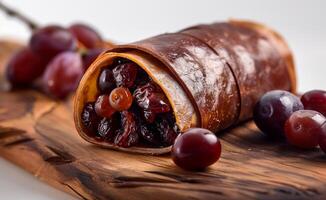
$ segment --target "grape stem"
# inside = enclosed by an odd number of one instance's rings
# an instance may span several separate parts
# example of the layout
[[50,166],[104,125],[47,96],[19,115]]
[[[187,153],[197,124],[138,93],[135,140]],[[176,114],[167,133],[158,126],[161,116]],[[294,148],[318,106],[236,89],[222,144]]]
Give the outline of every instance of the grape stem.
[[3,10],[8,16],[17,18],[18,19],[29,27],[32,31],[38,28],[39,26],[32,20],[16,10],[13,9],[4,4],[1,0],[0,3],[0,10]]

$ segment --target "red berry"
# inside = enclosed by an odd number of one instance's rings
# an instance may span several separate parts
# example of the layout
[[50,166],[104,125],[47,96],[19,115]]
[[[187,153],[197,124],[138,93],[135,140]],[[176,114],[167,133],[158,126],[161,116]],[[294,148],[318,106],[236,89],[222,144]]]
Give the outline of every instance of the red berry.
[[287,140],[289,143],[298,147],[305,148],[313,148],[317,146],[318,144],[319,135],[321,134],[322,130],[321,128],[322,124],[326,122],[326,118],[321,114],[318,112],[310,110],[300,110],[293,113],[286,122],[284,127],[285,133]]
[[303,110],[303,105],[299,98],[289,92],[280,90],[276,90],[265,93],[257,103],[254,108],[253,116],[256,124],[260,129],[264,133],[272,138],[278,138],[276,139],[284,138],[284,125],[286,121],[290,116],[294,112],[298,110]]
[[109,118],[117,111],[110,105],[109,96],[110,95],[102,95],[98,97],[96,102],[95,104],[95,108],[96,114],[102,117]]
[[7,78],[12,85],[15,86],[25,86],[32,83],[32,82],[40,76],[41,76],[44,70],[46,65],[42,62],[41,58],[29,48],[24,48],[19,51],[11,57],[7,66],[6,71]]
[[[113,70],[113,73],[117,86],[121,86],[126,87],[128,88],[133,86],[137,75],[138,69],[137,71],[138,66],[134,63],[130,62],[125,62],[127,63],[122,63],[117,65]],[[119,59],[118,61],[120,61]]]
[[123,127],[119,130],[117,135],[114,141],[115,144],[121,147],[129,147],[137,144],[139,139],[138,131],[139,131],[137,126],[134,114],[130,112],[126,111],[123,111],[119,114],[121,114],[121,127]]
[[318,111],[319,112],[325,116],[326,116],[326,91],[320,90],[311,90],[313,91],[306,92],[301,98],[301,100],[305,108],[305,109]]
[[147,122],[152,123],[155,119],[157,114],[170,112],[171,108],[170,105],[166,97],[163,92],[155,83],[151,82],[148,83],[140,86],[135,90],[133,95],[138,106],[142,109],[144,118],[145,118]]
[[221,152],[221,145],[219,139],[210,131],[205,129],[199,128],[191,128],[184,133],[179,135],[176,139],[172,148],[172,157],[175,164],[184,169],[191,170],[201,170],[216,162],[220,158]]
[[67,96],[71,92],[75,90],[83,74],[83,69],[82,62],[81,58],[79,54],[74,52],[63,52],[55,57],[48,65],[45,72],[43,76],[43,81],[44,85],[43,86],[46,92],[51,95],[58,98],[63,98]]
[[100,74],[99,78],[98,79],[98,87],[100,91],[100,92],[105,93],[109,93],[114,89],[112,88],[116,87],[115,82],[113,75],[113,72],[109,69],[103,69]]
[[85,129],[87,130],[87,134],[91,135],[95,135],[96,131],[97,131],[98,121],[100,120],[96,113],[94,108],[94,104],[92,103],[88,103],[84,106],[83,111],[81,116],[82,122],[83,124]]
[[133,97],[128,88],[121,87],[117,87],[119,88],[115,88],[110,94],[109,99],[111,105],[115,110],[120,111],[126,110],[129,109],[132,104],[133,100]]
[[59,26],[54,25],[50,25],[41,28],[35,31],[32,36],[29,44],[32,50],[41,56],[45,59],[49,60],[58,54],[64,51],[71,51],[76,49],[77,45],[77,43],[75,37],[66,29]]
[[319,136],[319,145],[321,149],[322,149],[325,154],[326,154],[326,123],[324,123],[321,128],[322,131],[320,135]]
[[102,39],[100,35],[91,27],[89,25],[83,24],[77,23],[79,24],[74,24],[69,27],[70,32],[77,38],[79,42],[83,44],[86,48],[95,48],[102,44]]
[[98,126],[98,130],[97,132],[100,137],[108,140],[112,141],[112,138],[115,137],[116,129],[116,125],[114,119],[110,118],[104,118],[99,122]]

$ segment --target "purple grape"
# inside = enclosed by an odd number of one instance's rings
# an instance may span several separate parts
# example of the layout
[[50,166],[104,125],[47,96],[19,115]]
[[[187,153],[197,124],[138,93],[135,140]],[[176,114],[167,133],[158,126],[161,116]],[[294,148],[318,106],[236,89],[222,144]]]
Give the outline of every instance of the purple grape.
[[26,86],[30,84],[36,79],[41,76],[45,68],[45,64],[43,64],[42,59],[35,53],[29,48],[24,48],[22,49],[12,56],[7,65],[6,72],[7,78],[11,84],[15,87]]
[[294,111],[301,110],[303,109],[303,105],[298,97],[291,93],[286,91],[276,90],[265,93],[261,98],[255,106],[254,111],[254,120],[257,126],[266,134],[271,137],[276,139],[285,138],[284,131],[284,125],[286,121]]
[[48,65],[43,77],[44,88],[46,92],[55,97],[60,98],[64,98],[71,92],[75,90],[83,74],[83,67],[81,57],[79,53],[73,52],[63,52],[55,57]]
[[83,44],[86,48],[94,48],[98,47],[102,43],[102,39],[100,35],[94,29],[88,25],[79,23],[75,24],[74,24],[69,27],[69,31],[76,37],[79,42]]
[[51,59],[58,54],[65,51],[71,51],[75,50],[77,46],[77,42],[75,37],[66,29],[56,25],[50,25],[41,28],[37,30],[33,33],[31,38],[29,44],[32,50],[38,54],[44,59],[50,60]]

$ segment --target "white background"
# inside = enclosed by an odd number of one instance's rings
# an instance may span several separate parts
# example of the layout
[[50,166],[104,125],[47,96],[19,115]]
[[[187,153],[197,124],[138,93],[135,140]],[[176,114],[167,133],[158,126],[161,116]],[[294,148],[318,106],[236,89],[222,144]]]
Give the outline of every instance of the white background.
[[[227,0],[223,1],[213,0],[201,0],[197,1],[187,0],[162,0],[158,1],[148,0],[117,0],[113,1],[103,0],[57,0],[53,1],[37,0],[5,0],[4,2],[26,14],[42,25],[57,23],[64,25],[77,21],[88,22],[98,29],[100,33],[108,39],[123,43],[138,40],[161,33],[175,31],[199,23],[206,23],[225,20],[232,18],[249,19],[262,22],[274,28],[285,37],[294,53],[299,81],[299,91],[303,92],[312,89],[326,89],[326,1],[322,0],[237,0]],[[40,182],[30,175],[4,160],[0,157],[0,199],[50,199],[57,199],[64,200],[73,198]],[[12,37],[27,41],[30,34],[29,30],[16,20],[9,18],[0,12],[0,37]]]

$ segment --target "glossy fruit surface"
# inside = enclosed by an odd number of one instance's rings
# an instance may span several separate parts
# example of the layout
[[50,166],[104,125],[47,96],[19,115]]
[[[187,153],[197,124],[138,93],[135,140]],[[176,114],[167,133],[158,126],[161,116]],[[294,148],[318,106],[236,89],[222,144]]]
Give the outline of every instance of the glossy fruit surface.
[[273,138],[284,138],[284,125],[286,121],[294,111],[301,110],[303,109],[303,105],[298,97],[289,92],[280,90],[275,90],[265,93],[257,103],[254,108],[253,116],[256,124],[262,132],[269,136]]
[[41,76],[45,68],[45,66],[42,61],[40,57],[36,54],[29,48],[23,48],[11,57],[7,65],[6,72],[7,78],[12,85],[15,86],[25,86],[30,84],[36,79]]
[[[94,110],[99,119],[97,122],[98,126],[95,135],[90,136],[97,140],[107,142],[114,145],[127,148],[132,146],[158,148],[167,147],[171,146],[180,132],[176,124],[172,110],[168,100],[160,87],[151,80],[145,71],[140,68],[137,64],[133,63],[129,60],[121,58],[116,58],[110,65],[103,68],[99,75],[97,80],[98,96],[96,100]],[[133,102],[137,97],[137,102]]]
[[76,37],[79,42],[83,44],[86,48],[94,48],[98,47],[102,43],[102,39],[98,32],[94,30],[95,29],[90,26],[85,24],[77,23],[75,24],[74,24],[69,27],[69,31]]
[[326,119],[323,115],[318,112],[310,110],[300,110],[293,113],[286,122],[284,128],[286,137],[288,142],[293,145],[302,148],[313,148],[317,146],[319,140],[319,136],[322,132],[322,124],[326,123]]
[[72,51],[76,49],[77,45],[77,43],[75,37],[66,29],[59,26],[53,25],[49,25],[51,26],[46,26],[41,28],[37,30],[33,33],[29,44],[32,50],[45,59],[50,59],[57,55],[58,54],[65,51]]
[[301,100],[305,108],[305,109],[318,111],[319,112],[325,116],[326,116],[326,91],[322,90],[311,90],[313,91],[306,92],[301,98]]
[[128,88],[133,86],[137,75],[137,71],[138,66],[135,63],[129,62],[125,63],[123,63],[118,65],[113,69],[113,73],[116,83],[117,87],[121,86],[126,87]]
[[158,145],[159,143],[156,133],[155,128],[153,126],[144,124],[143,123],[139,125],[139,127],[140,135],[144,141],[150,144],[154,145]]
[[100,92],[109,94],[116,86],[112,70],[110,69],[104,69],[100,74],[99,78],[98,79],[98,87],[100,91]]
[[99,118],[96,113],[95,110],[94,104],[92,103],[87,103],[84,107],[81,117],[84,128],[86,129],[88,134],[95,135],[95,134],[97,130]]
[[216,162],[220,158],[221,152],[221,144],[219,140],[213,133],[206,129],[198,128],[191,128],[184,133],[179,135],[176,139],[172,148],[172,158],[176,165],[184,169],[191,170],[202,170]]
[[44,74],[42,78],[43,82],[44,91],[51,95],[58,98],[64,98],[71,92],[75,90],[83,74],[83,69],[82,62],[81,58],[79,54],[74,52],[63,52],[55,57],[48,65]]
[[109,95],[102,95],[98,97],[95,103],[95,108],[96,114],[102,117],[109,118],[117,111],[111,106],[109,98]]
[[138,131],[140,130],[138,130],[134,114],[128,111],[125,111],[121,112],[121,127],[122,127],[119,131],[114,141],[115,144],[121,147],[129,147],[138,143],[139,138]]
[[100,137],[107,139],[109,139],[109,140],[115,136],[116,127],[114,123],[114,119],[104,118],[99,122],[98,127],[98,132],[97,132]]
[[156,115],[160,113],[164,113],[168,112],[172,109],[171,108],[168,101],[163,92],[158,86],[151,82],[148,83],[140,86],[135,90],[133,95],[137,104],[143,111],[143,115],[146,120],[151,123],[155,120]]
[[173,144],[175,140],[178,135],[179,134],[175,131],[172,123],[170,123],[166,117],[160,117],[160,119],[158,119],[155,125],[156,125],[156,133],[157,131],[159,135],[158,135],[162,146],[169,146]]
[[89,67],[103,51],[104,51],[106,50],[101,48],[97,48],[95,49],[90,49],[85,52],[82,57],[84,69],[86,71]]
[[128,88],[120,87],[118,87],[111,91],[109,98],[110,104],[115,110],[120,111],[126,110],[130,108],[132,104],[133,100],[133,97]]
[[321,128],[322,131],[320,135],[319,136],[319,145],[321,149],[322,149],[325,154],[326,154],[326,123],[324,123]]

